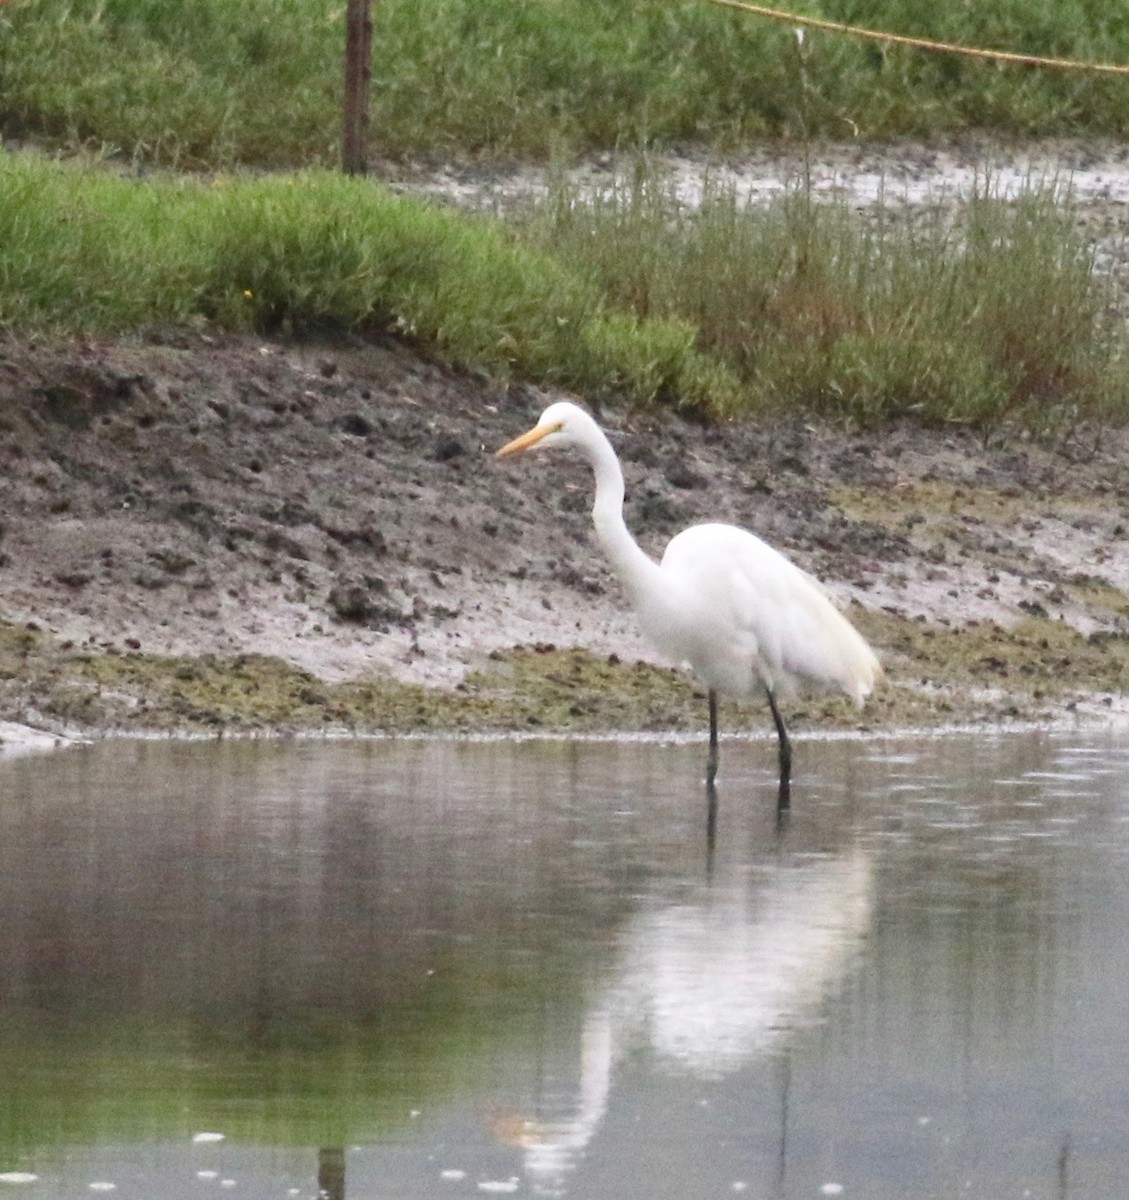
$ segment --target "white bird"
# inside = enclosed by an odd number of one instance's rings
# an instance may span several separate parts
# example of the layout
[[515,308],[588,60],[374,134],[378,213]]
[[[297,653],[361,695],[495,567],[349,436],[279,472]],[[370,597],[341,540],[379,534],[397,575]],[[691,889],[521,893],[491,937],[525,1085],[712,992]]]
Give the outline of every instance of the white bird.
[[660,564],[641,549],[627,528],[623,514],[625,487],[621,467],[609,440],[594,419],[574,403],[557,402],[545,409],[534,428],[497,450],[497,458],[534,448],[575,448],[588,459],[595,476],[595,499],[592,514],[597,538],[636,609],[641,628],[655,649],[672,663],[688,667],[708,690],[710,731],[707,783],[712,798],[718,763],[717,697],[748,700],[764,689],[778,736],[779,774],[778,810],[783,811],[790,803],[791,745],[776,699],[805,684],[839,689],[861,706],[883,672],[872,649],[832,602],[820,583],[754,534],[730,524],[710,523],[692,526],[671,538]]

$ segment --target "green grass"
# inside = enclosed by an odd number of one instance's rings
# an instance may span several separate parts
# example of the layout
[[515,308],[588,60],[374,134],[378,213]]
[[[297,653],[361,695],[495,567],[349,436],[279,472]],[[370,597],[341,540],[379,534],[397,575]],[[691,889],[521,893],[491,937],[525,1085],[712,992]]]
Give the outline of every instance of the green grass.
[[150,327],[205,323],[224,329],[278,331],[325,323],[410,337],[424,350],[457,365],[557,383],[591,393],[613,379],[619,395],[646,404],[662,391],[706,403],[706,386],[721,372],[693,348],[694,329],[676,321],[645,321],[609,311],[593,279],[549,253],[521,246],[502,225],[397,196],[376,185],[323,172],[212,181],[127,179],[106,170],[49,163],[34,155],[0,158],[0,328],[42,328],[64,333],[133,331]]
[[[1044,433],[1087,418],[1125,418],[1125,332],[1110,321],[1111,297],[1066,209],[1046,191],[1007,206],[984,190],[950,220],[912,226],[880,207],[870,221],[797,192],[766,210],[749,210],[718,190],[692,215],[647,171],[606,197],[578,196],[562,184],[539,216],[516,227],[463,217],[315,169],[337,160],[343,7],[337,0],[12,0],[0,8],[0,130],[69,151],[94,147],[98,158],[224,171],[213,183],[52,166],[28,156],[0,157],[0,327],[110,333],[183,323],[273,331],[326,322],[370,332],[394,332],[452,364],[569,388],[588,398],[676,404],[719,416],[797,408],[869,424],[903,417],[992,428],[1013,417]],[[791,30],[697,3],[650,0],[431,0],[384,0],[376,6],[372,147],[375,155],[560,156],[595,147],[694,144],[735,148],[766,137],[921,136],[984,128],[1007,133],[1127,133],[1129,81],[994,66],[810,33],[801,46]],[[1008,0],[992,6],[928,6],[916,0],[825,0],[820,14],[878,28],[1042,54],[1129,62],[1129,18],[1095,0]],[[301,168],[288,177],[252,177],[237,166]]]
[[[372,143],[375,155],[549,156],[552,152],[694,143],[733,148],[770,137],[871,138],[944,135],[984,129],[1007,134],[1124,135],[1129,129],[1129,79],[1005,67],[811,32],[800,48],[791,29],[696,2],[659,0],[383,0],[375,6]],[[337,156],[344,5],[338,0],[192,0],[176,5],[157,0],[11,0],[0,9],[0,126],[10,134],[48,139],[61,146],[111,147],[136,160],[186,167],[330,165]],[[912,0],[804,0],[796,10],[899,32],[1037,54],[1129,62],[1129,20],[1121,7],[1092,0],[1006,0],[988,5],[941,5]]]
[[1109,285],[1095,274],[1092,253],[1049,190],[1006,203],[983,191],[950,217],[914,224],[880,207],[870,219],[796,191],[768,208],[745,206],[727,192],[709,192],[696,212],[677,205],[665,180],[645,172],[612,193],[584,196],[561,183],[540,212],[512,226],[398,195],[370,182],[317,171],[289,175],[143,179],[25,154],[0,157],[0,328],[77,333],[131,332],[178,325],[275,332],[329,325],[409,338],[424,352],[460,367],[566,387],[592,400],[681,406],[719,417],[797,409],[867,425],[904,417],[993,428],[1012,418],[1044,433],[1085,418],[1122,419],[1129,390],[1123,332],[1108,320]]
[[989,180],[953,213],[936,212],[921,222],[880,204],[866,218],[835,202],[816,202],[801,188],[768,208],[742,203],[731,190],[708,188],[698,209],[684,207],[661,176],[644,174],[617,188],[581,193],[564,181],[529,227],[536,244],[594,272],[612,303],[643,317],[692,323],[697,345],[733,374],[738,410],[778,411],[796,406],[867,424],[905,417],[991,428],[1011,417],[1046,430],[1084,418],[1123,412],[1129,381],[1122,363],[1124,334],[1111,319],[1112,290],[1108,279],[1096,275],[1092,253],[1068,209],[1049,187],[1028,190],[1014,204],[993,196]]

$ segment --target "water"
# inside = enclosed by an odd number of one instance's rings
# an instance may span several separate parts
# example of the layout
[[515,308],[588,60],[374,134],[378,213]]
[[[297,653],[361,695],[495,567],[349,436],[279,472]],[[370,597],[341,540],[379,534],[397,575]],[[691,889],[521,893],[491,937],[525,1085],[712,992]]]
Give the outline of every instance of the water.
[[1116,736],[1026,734],[798,743],[793,818],[777,830],[769,742],[725,744],[717,846],[706,846],[702,746],[610,743],[117,744],[0,764],[0,1192],[25,1197],[368,1197],[556,1196],[652,1200],[716,1197],[1123,1197],[1129,1181],[1129,746]]
[[[1129,203],[1129,165],[1122,144],[1067,140],[1035,142],[1018,146],[991,145],[958,147],[842,144],[822,145],[808,157],[799,148],[793,155],[773,149],[741,158],[647,155],[647,164],[666,182],[679,203],[696,209],[706,194],[732,195],[739,203],[757,205],[775,201],[802,186],[818,199],[838,199],[853,208],[881,205],[931,207],[986,195],[1009,201],[1033,191],[1046,191],[1081,207]],[[416,181],[416,188],[470,208],[503,210],[542,201],[551,191],[550,171],[522,166],[509,171],[438,170],[428,179]],[[614,188],[629,190],[638,163],[632,160],[580,165],[569,176],[581,193],[608,197]]]

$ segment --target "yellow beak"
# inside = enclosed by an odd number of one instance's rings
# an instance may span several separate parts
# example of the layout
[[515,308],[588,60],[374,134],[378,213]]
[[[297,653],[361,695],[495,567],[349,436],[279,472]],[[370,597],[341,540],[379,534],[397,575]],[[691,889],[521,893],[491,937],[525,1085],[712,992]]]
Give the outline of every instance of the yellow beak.
[[557,431],[558,426],[546,425],[548,426],[537,426],[506,444],[497,451],[495,457],[500,458],[529,449],[534,446],[550,433]]

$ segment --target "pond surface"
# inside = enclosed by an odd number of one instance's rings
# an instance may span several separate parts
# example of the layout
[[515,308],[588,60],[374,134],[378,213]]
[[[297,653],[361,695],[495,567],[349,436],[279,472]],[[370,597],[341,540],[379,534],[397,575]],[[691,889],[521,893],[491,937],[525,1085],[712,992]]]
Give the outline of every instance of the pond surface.
[[776,827],[770,743],[726,743],[716,846],[706,843],[702,746],[629,742],[120,743],[0,764],[0,1196],[171,1199],[208,1196],[421,1198],[496,1195],[693,1200],[706,1197],[1117,1197],[1129,1195],[1129,743],[1115,735],[1013,735],[797,742],[793,816]]

